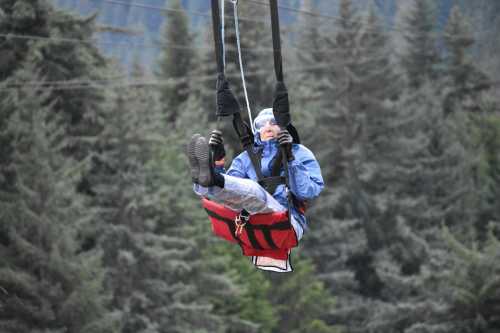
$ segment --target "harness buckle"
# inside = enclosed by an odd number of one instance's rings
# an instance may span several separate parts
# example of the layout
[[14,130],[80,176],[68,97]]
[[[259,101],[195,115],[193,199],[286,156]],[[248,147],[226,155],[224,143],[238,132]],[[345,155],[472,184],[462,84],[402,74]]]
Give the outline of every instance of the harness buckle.
[[235,232],[235,236],[238,237],[242,234],[243,230],[243,229],[249,220],[250,219],[250,215],[246,210],[242,210],[236,217],[234,221],[236,226]]

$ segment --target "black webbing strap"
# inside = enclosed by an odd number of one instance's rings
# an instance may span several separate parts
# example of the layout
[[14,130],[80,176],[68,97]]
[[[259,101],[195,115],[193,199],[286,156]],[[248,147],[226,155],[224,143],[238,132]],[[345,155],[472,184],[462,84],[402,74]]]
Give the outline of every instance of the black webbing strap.
[[270,0],[271,24],[272,30],[272,34],[274,61],[275,72],[277,81],[283,81],[282,60],[281,52],[280,33],[279,15],[278,12],[277,0]]
[[245,226],[246,232],[247,232],[247,236],[249,240],[252,245],[252,248],[259,250],[263,250],[264,249],[261,245],[257,239],[255,235],[254,227],[249,223],[248,222]]
[[289,109],[288,92],[284,82],[283,71],[281,48],[279,14],[277,0],[270,0],[271,25],[272,29],[273,52],[274,58],[274,66],[276,77],[275,95],[273,103],[273,111],[278,124],[282,128],[287,129],[293,138],[293,142],[299,144],[300,140],[297,130],[291,123],[291,119]]
[[253,135],[249,127],[242,119],[240,113],[235,113],[233,117],[233,126],[238,136],[243,147],[248,154],[253,166],[257,176],[258,180],[263,179],[263,175],[261,169],[260,156],[255,153],[253,149],[253,145],[254,139]]
[[215,212],[205,208],[206,213],[211,217],[223,222],[227,225],[230,231],[232,236],[237,242],[241,243],[241,241],[238,237],[234,236],[236,235],[236,228],[233,220],[226,218],[221,216]]
[[273,195],[278,185],[286,184],[286,178],[280,175],[281,166],[282,162],[282,154],[277,154],[276,158],[273,164],[271,172],[271,177],[266,178],[264,179],[260,182],[261,186],[265,187],[268,192],[272,195]]
[[[291,123],[291,119],[289,111],[289,106],[288,93],[284,82],[283,75],[281,49],[279,16],[277,0],[270,0],[270,8],[272,32],[274,63],[276,77],[277,83],[276,81],[275,95],[273,103],[273,112],[276,120],[281,129],[286,129]],[[288,212],[288,218],[291,219],[290,211],[293,204],[290,190],[289,189],[289,178],[288,161],[286,157],[286,152],[284,147],[281,147],[280,151],[281,153],[283,166],[285,171],[285,184],[287,191],[287,198],[289,207]],[[297,133],[293,133],[297,136],[293,139],[299,140]]]
[[220,14],[219,0],[211,0],[212,10],[212,21],[214,41],[214,46],[218,73],[217,77],[216,92],[217,90],[216,101],[216,116],[219,117],[229,116],[240,112],[240,106],[229,86],[229,82],[225,79],[225,74],[223,40],[221,23],[222,25]]
[[285,177],[283,176],[270,176],[272,177],[267,177],[257,182],[272,195],[275,191],[277,187],[277,186],[285,184]]
[[220,75],[224,73],[223,52],[222,39],[223,37],[221,31],[221,22],[220,15],[219,0],[211,0],[212,16],[212,21],[215,51],[217,66],[217,71]]
[[273,249],[279,249],[272,238],[271,233],[269,229],[263,229],[262,231],[265,239],[269,246]]
[[251,160],[253,166],[256,173],[257,178],[257,182],[259,182],[259,183],[264,179],[265,179],[262,173],[261,164],[261,160],[260,155],[256,154],[253,150],[254,149],[247,149],[247,152]]

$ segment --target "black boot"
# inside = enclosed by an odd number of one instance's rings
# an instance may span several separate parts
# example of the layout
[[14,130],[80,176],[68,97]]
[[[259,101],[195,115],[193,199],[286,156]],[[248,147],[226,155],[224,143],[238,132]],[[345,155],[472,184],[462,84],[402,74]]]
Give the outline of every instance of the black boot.
[[187,146],[186,147],[186,154],[188,159],[192,181],[195,183],[198,183],[198,179],[200,170],[199,163],[196,157],[195,151],[196,147],[196,144],[197,140],[202,136],[199,134],[194,134],[191,138]]
[[210,157],[210,152],[208,143],[205,138],[201,136],[197,138],[195,148],[195,155],[199,166],[198,183],[202,186],[206,187],[213,186],[213,168],[211,164]]

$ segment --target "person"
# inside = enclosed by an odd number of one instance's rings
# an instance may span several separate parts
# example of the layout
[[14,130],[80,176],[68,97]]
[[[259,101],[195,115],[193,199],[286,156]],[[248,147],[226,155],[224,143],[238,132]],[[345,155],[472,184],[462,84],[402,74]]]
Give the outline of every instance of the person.
[[[194,192],[200,196],[204,196],[233,210],[238,211],[244,209],[251,214],[265,213],[290,210],[291,223],[297,236],[297,241],[301,239],[307,227],[307,220],[301,209],[295,205],[288,207],[287,190],[284,184],[278,185],[272,194],[267,191],[257,182],[258,178],[247,150],[241,153],[232,162],[227,172],[224,170],[225,154],[223,139],[220,131],[215,130],[211,134],[209,140],[197,133],[192,136],[187,146],[187,154],[191,175],[194,185]],[[287,130],[281,130],[277,124],[271,108],[266,108],[260,112],[254,121],[254,127],[256,132],[253,149],[260,154],[262,175],[266,177],[270,177],[275,160],[280,154],[280,146],[285,147],[289,173],[289,188],[296,202],[304,202],[316,198],[324,188],[324,184],[319,164],[313,153],[303,145],[294,143],[292,137]],[[272,265],[256,265],[257,260],[253,258],[256,266],[263,269],[269,266],[277,266],[286,271],[290,270],[289,263],[276,263]],[[209,147],[213,147],[215,165],[211,166]],[[285,170],[281,170],[282,176]],[[270,262],[265,260],[261,262]]]

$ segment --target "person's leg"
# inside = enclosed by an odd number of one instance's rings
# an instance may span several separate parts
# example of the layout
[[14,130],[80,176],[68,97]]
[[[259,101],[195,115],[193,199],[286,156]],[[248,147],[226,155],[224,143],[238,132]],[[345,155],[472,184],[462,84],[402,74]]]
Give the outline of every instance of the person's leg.
[[285,210],[285,208],[263,188],[259,184],[252,180],[248,179],[244,179],[227,175],[224,175],[224,188],[216,187],[218,186],[205,187],[195,184],[194,189],[197,194],[208,197],[213,200],[233,210],[238,211],[245,209],[251,214],[266,213]]

